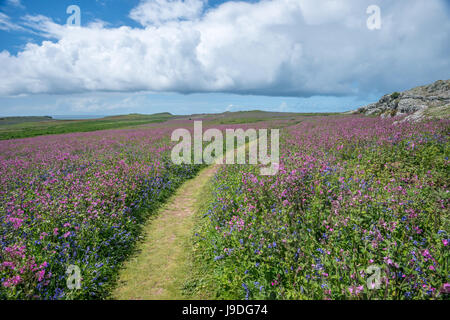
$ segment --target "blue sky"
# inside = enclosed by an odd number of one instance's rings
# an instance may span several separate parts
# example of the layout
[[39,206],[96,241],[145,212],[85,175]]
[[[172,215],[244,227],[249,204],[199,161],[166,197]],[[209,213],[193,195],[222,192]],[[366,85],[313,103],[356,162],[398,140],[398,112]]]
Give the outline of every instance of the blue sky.
[[[82,24],[99,19],[110,22],[112,26],[128,25],[137,26],[139,25],[122,13],[128,12],[139,3],[139,0],[106,0],[102,1],[90,0],[79,1],[73,0],[47,0],[29,1],[21,0],[19,6],[10,3],[6,0],[0,0],[1,5],[0,11],[8,15],[14,21],[19,21],[24,15],[42,15],[50,17],[56,22],[61,24],[65,23],[67,19],[66,8],[74,3],[82,8]],[[46,39],[36,35],[32,35],[28,32],[23,31],[7,32],[3,31],[1,34],[1,50],[5,49],[12,53],[16,53],[22,50],[27,42],[31,41],[38,43]]]
[[[269,0],[244,2],[204,0],[0,0],[0,115],[73,115],[171,112],[177,114],[232,111],[253,109],[298,112],[316,112],[347,111],[377,100],[384,94],[447,78],[450,73],[450,13],[448,0],[409,0],[407,6],[403,0]],[[371,3],[380,7],[381,28],[370,31],[366,23],[370,15],[365,11]],[[66,26],[68,5],[79,5],[81,12],[81,27]]]

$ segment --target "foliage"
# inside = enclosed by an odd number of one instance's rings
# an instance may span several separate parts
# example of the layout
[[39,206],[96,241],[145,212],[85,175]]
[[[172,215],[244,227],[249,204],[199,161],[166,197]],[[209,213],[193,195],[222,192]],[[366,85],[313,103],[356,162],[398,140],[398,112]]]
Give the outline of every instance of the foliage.
[[[33,138],[0,142],[0,299],[81,299],[102,298],[107,296],[117,274],[117,269],[130,253],[139,236],[142,224],[157,205],[171,194],[178,185],[188,178],[193,177],[200,166],[189,165],[175,166],[168,157],[170,129],[142,129],[137,130],[105,131]],[[66,282],[69,276],[65,274],[69,265],[77,265],[81,270],[81,290],[69,290]]]
[[114,129],[134,126],[146,124],[163,122],[170,119],[173,116],[165,112],[161,114],[147,115],[141,115],[133,114],[125,116],[121,116],[107,117],[99,119],[79,120],[60,120],[40,119],[45,117],[32,117],[14,118],[2,118],[5,120],[0,122],[0,140],[5,140],[55,134],[61,134],[77,132],[87,132],[101,130]]
[[394,100],[397,99],[400,95],[400,93],[399,92],[396,92],[392,93],[390,97],[392,97],[390,98]]
[[[199,226],[196,250],[217,284],[217,298],[234,299],[431,299],[448,297],[450,222],[448,207],[449,155],[449,120],[415,124],[405,123],[394,125],[390,119],[352,117],[338,118],[327,117],[308,120],[284,130],[279,174],[269,177],[258,176],[258,168],[250,166],[227,166],[222,168],[213,185],[212,199]],[[380,289],[373,289],[372,273],[377,268],[380,272]]]

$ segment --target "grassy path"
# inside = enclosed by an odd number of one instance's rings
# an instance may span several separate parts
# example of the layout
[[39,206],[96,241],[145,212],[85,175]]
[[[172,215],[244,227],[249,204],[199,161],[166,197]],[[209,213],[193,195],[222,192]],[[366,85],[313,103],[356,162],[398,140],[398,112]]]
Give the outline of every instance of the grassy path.
[[150,220],[144,228],[145,241],[139,244],[138,253],[127,261],[119,276],[119,284],[111,296],[115,299],[184,299],[181,288],[190,273],[189,252],[190,252],[192,231],[194,227],[194,214],[197,208],[198,201],[201,197],[202,190],[218,169],[218,165],[213,165],[204,169],[194,178],[184,183],[159,211],[155,218]]

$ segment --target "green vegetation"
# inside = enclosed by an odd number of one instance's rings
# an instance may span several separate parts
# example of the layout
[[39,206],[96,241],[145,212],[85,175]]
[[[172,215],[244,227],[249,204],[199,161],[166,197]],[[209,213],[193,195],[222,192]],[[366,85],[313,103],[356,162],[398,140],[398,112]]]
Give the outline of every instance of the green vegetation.
[[[216,171],[217,167],[210,167],[201,171],[198,176],[182,185],[175,194],[158,212],[156,218],[149,221],[144,228],[144,241],[139,244],[136,255],[129,259],[120,273],[119,282],[113,293],[113,297],[117,299],[186,299],[189,295],[192,299],[195,295],[187,289],[185,283],[192,270],[192,231],[194,227],[194,214],[198,209],[198,202],[202,197],[202,191]],[[208,298],[202,293],[196,293],[195,298]]]
[[447,104],[447,105],[435,107],[431,107],[426,110],[425,112],[425,116],[432,118],[441,119],[448,119],[450,116],[450,104]]
[[199,235],[205,227],[205,214],[209,209],[212,202],[214,202],[214,187],[218,177],[214,177],[209,182],[202,187],[201,192],[202,197],[197,199],[196,207],[197,209],[194,218],[195,224],[194,229],[195,235],[191,251],[191,262],[192,268],[187,278],[185,279],[182,290],[185,297],[206,300],[213,300],[218,298],[219,296],[217,285],[217,277],[220,277],[212,262],[208,252],[205,251],[201,246],[198,239]]
[[53,120],[52,117],[48,116],[24,116],[22,117],[1,117],[0,120],[0,126],[5,125],[17,124],[21,123],[30,122],[34,122],[49,121]]
[[273,112],[268,112],[257,110],[251,111],[227,112],[221,114],[213,115],[207,115],[207,119],[209,118],[212,124],[244,124],[260,122],[270,120],[270,121],[283,120],[290,120],[295,121],[302,117],[319,116],[339,115],[339,113],[295,113]]
[[391,94],[391,99],[397,99],[400,95],[400,93],[399,92],[395,92]]
[[212,121],[214,122],[212,123],[223,124],[241,124],[254,123],[263,121],[267,121],[265,119],[259,118],[246,118],[248,119],[240,118],[235,118],[237,119],[229,118],[224,118],[226,119]]
[[212,125],[255,123],[270,120],[286,120],[295,121],[303,117],[316,116],[341,115],[338,113],[295,113],[269,112],[255,110],[251,111],[227,112],[219,114],[203,114],[175,116],[169,113],[158,113],[149,115],[139,114],[134,114],[111,116],[98,119],[68,120],[55,120],[48,116],[38,117],[6,117],[0,118],[0,140],[5,140],[55,134],[62,134],[124,128],[133,128],[141,125],[164,122],[172,119],[187,120],[205,120]]
[[[23,128],[43,128],[58,123],[66,130],[79,131],[93,125],[98,131],[109,126],[135,129],[49,136],[21,141],[2,141],[2,229],[0,256],[4,259],[1,275],[0,298],[15,299],[283,299],[448,299],[449,290],[448,275],[450,218],[448,212],[448,120],[393,124],[393,119],[353,116],[309,117],[305,114],[288,114],[252,111],[213,115],[173,116],[169,114],[113,116],[97,120],[25,122],[3,126]],[[179,127],[192,128],[192,119],[204,119],[206,128],[218,123],[259,123],[235,127],[277,128],[281,131],[279,171],[275,176],[261,176],[257,165],[211,166],[200,172],[197,165],[176,166],[169,160],[171,131]],[[81,291],[68,287],[65,276],[68,265],[79,266],[82,277]],[[378,283],[371,282],[374,269],[379,271]],[[437,111],[448,113],[448,106]],[[151,125],[145,123],[165,122]]]
[[[199,215],[194,246],[195,256],[201,272],[195,281],[191,281],[194,292],[203,288],[214,288],[212,296],[217,299],[332,299],[448,299],[449,236],[448,187],[448,121],[435,121],[392,125],[392,120],[376,118],[332,117],[305,120],[298,125],[283,129],[281,139],[281,158],[279,172],[274,176],[261,176],[256,166],[247,165],[223,166],[212,181],[212,187],[204,196],[211,204],[204,206]],[[380,271],[375,284],[374,270]]]
[[[162,113],[158,114],[148,115],[135,114],[107,117],[99,119],[79,120],[51,120],[51,118],[39,117],[23,117],[22,121],[19,121],[21,117],[13,118],[13,124],[9,123],[8,118],[3,118],[5,122],[0,121],[0,140],[4,140],[54,134],[61,134],[77,132],[85,132],[121,128],[130,127],[145,124],[163,122],[173,117],[170,113]],[[32,118],[40,118],[33,121]]]

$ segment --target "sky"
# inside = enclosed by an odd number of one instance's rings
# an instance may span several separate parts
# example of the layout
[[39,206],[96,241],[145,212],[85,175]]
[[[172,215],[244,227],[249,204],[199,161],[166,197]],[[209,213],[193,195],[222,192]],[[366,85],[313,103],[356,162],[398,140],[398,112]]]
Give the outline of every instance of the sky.
[[[382,95],[449,78],[450,72],[450,0],[264,0],[244,1],[196,0],[0,0],[0,116],[31,115],[101,115],[168,112],[175,114],[210,113],[258,109],[270,111],[303,112],[335,112],[351,110],[378,100]],[[72,4],[80,8],[80,25],[74,25],[74,11],[67,10]]]

